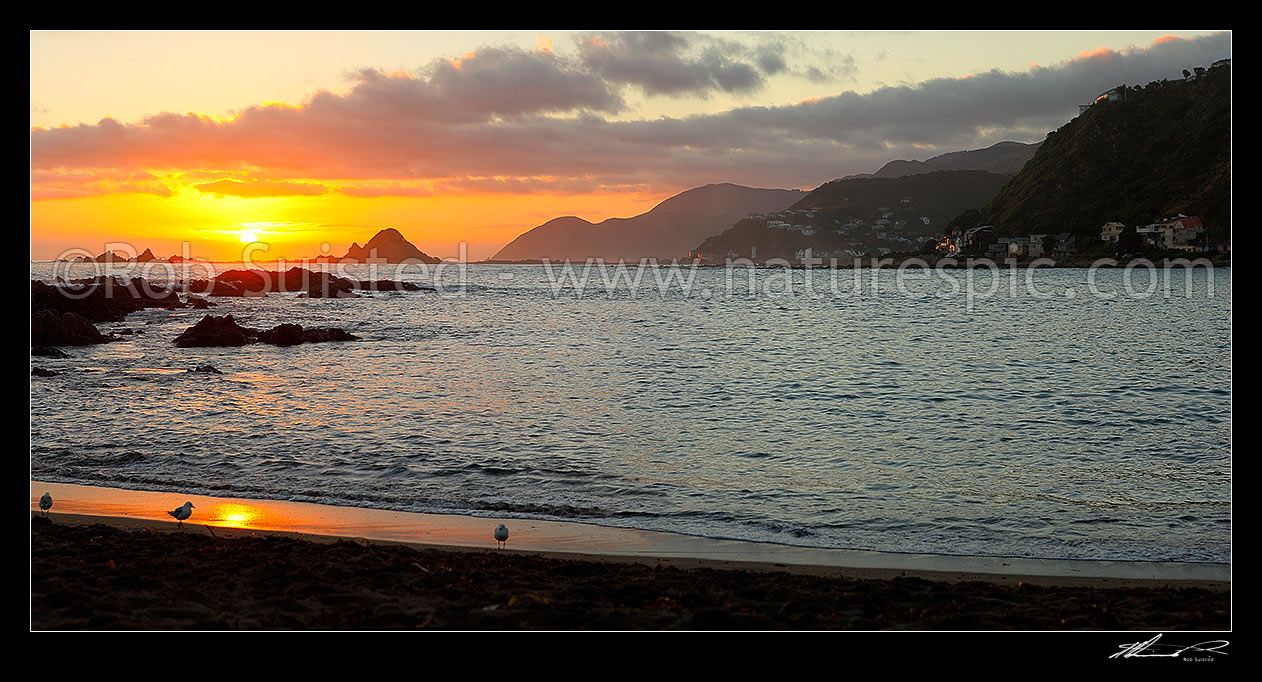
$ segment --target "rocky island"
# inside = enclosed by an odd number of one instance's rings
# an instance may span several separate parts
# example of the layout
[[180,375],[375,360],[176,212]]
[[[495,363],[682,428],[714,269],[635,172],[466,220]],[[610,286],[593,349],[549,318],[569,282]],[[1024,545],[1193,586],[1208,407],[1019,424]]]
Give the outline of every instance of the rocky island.
[[361,338],[338,328],[305,328],[301,325],[289,323],[281,324],[266,331],[240,326],[230,314],[221,317],[208,315],[177,337],[173,342],[180,347],[235,347],[257,342],[280,346],[290,346],[308,343],[361,340]]

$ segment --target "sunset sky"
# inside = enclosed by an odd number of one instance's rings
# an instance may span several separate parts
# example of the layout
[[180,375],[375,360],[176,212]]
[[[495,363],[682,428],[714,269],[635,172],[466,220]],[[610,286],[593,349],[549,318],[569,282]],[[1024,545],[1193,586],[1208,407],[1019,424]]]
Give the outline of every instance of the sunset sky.
[[1232,55],[1230,31],[1009,32],[642,32],[515,31],[31,32],[31,258],[51,260],[73,247],[99,253],[112,242],[169,256],[189,241],[193,257],[239,259],[245,237],[269,244],[268,255],[291,258],[344,253],[352,241],[363,243],[383,227],[394,227],[432,256],[455,257],[463,240],[473,260],[487,258],[519,234],[556,216],[575,215],[593,221],[635,215],[686,189],[715,182],[808,190],[842,175],[873,172],[892,159],[920,159],[1004,141],[1036,142],[1077,115],[1079,104],[1118,84],[1146,84]]

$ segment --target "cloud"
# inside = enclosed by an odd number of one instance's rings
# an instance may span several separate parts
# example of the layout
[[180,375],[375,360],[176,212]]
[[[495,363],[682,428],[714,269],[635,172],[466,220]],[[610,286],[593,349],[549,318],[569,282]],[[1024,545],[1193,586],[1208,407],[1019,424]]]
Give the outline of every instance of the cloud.
[[[540,50],[484,48],[456,60],[435,62],[412,74],[359,71],[349,93],[318,93],[301,106],[254,106],[228,120],[164,113],[130,125],[107,118],[96,124],[31,131],[32,196],[56,190],[106,191],[111,182],[146,182],[127,173],[235,179],[201,183],[200,190],[236,196],[334,192],[358,196],[425,196],[437,192],[512,192],[579,191],[583,188],[688,188],[718,181],[769,187],[812,187],[845,174],[874,171],[887,161],[983,147],[1003,140],[1038,141],[1077,114],[1077,105],[1118,84],[1146,84],[1231,55],[1231,33],[1092,53],[1060,63],[1019,72],[988,71],[966,79],[942,78],[912,85],[887,86],[868,93],[844,92],[784,106],[746,106],[715,114],[647,120],[606,119],[623,105],[612,82],[637,83],[662,93],[744,87],[756,82],[739,69],[725,71],[714,64],[743,64],[760,75],[797,61],[791,50],[763,53],[683,34],[596,34],[583,40],[603,44],[601,53],[568,60]],[[687,67],[674,74],[663,67],[673,62]]]
[[649,95],[702,95],[719,90],[730,93],[743,93],[758,90],[765,84],[765,77],[785,70],[787,66],[783,58],[772,45],[763,45],[753,49],[735,41],[673,32],[649,31],[637,32],[600,33],[581,38],[578,43],[580,58],[585,65],[610,82],[637,86]]
[[58,169],[54,170],[31,170],[32,200],[80,198],[110,194],[148,194],[158,196],[171,196],[173,193],[163,178],[144,171],[122,171],[111,169]]
[[404,82],[399,79],[384,79],[374,72],[366,72],[365,82],[375,85],[390,85],[393,92],[412,91],[426,98],[426,104],[441,103],[442,111],[502,116],[587,110],[614,113],[624,106],[616,90],[595,75],[580,68],[578,64],[554,55],[550,49],[529,51],[513,48],[486,47],[457,60],[437,60],[424,70],[422,78],[414,82]]
[[246,181],[224,179],[212,182],[194,185],[195,188],[203,193],[246,198],[288,196],[318,196],[327,192],[328,188],[321,184],[263,180],[254,179]]

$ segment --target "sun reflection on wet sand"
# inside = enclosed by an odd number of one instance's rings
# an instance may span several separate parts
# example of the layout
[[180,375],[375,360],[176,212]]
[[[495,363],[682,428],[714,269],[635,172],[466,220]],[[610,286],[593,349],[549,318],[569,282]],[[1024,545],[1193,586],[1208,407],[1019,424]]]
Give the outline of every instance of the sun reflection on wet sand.
[[263,510],[252,506],[233,503],[215,504],[209,511],[210,517],[207,523],[211,525],[220,525],[235,528],[250,528],[256,521],[260,521],[263,516]]
[[30,481],[31,509],[37,514],[40,495],[47,490],[53,498],[52,518],[67,514],[131,519],[130,525],[176,528],[166,511],[191,500],[195,506],[193,517],[183,523],[182,532],[196,532],[197,525],[231,530],[226,533],[280,532],[308,535],[494,549],[493,528],[503,520],[512,531],[511,549],[517,550],[663,558],[689,558],[766,563],[909,570],[954,571],[989,574],[1124,577],[1229,580],[1230,564],[1210,564],[1045,560],[996,557],[902,554],[815,548],[699,537],[688,535],[539,520],[440,515],[360,508],[335,507],[299,502],[223,498]]

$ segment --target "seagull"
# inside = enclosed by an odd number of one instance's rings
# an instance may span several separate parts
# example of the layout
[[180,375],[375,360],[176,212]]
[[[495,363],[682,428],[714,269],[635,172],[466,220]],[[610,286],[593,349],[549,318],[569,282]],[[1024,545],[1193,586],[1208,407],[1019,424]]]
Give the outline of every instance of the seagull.
[[509,537],[509,532],[506,526],[501,523],[494,529],[494,537],[500,544],[501,549]]
[[185,504],[174,510],[166,512],[175,518],[180,522],[180,526],[182,527],[182,521],[190,517],[194,506],[191,502],[186,502]]
[[46,491],[40,499],[39,504],[40,509],[43,511],[45,516],[47,516],[47,512],[53,505],[51,494]]

